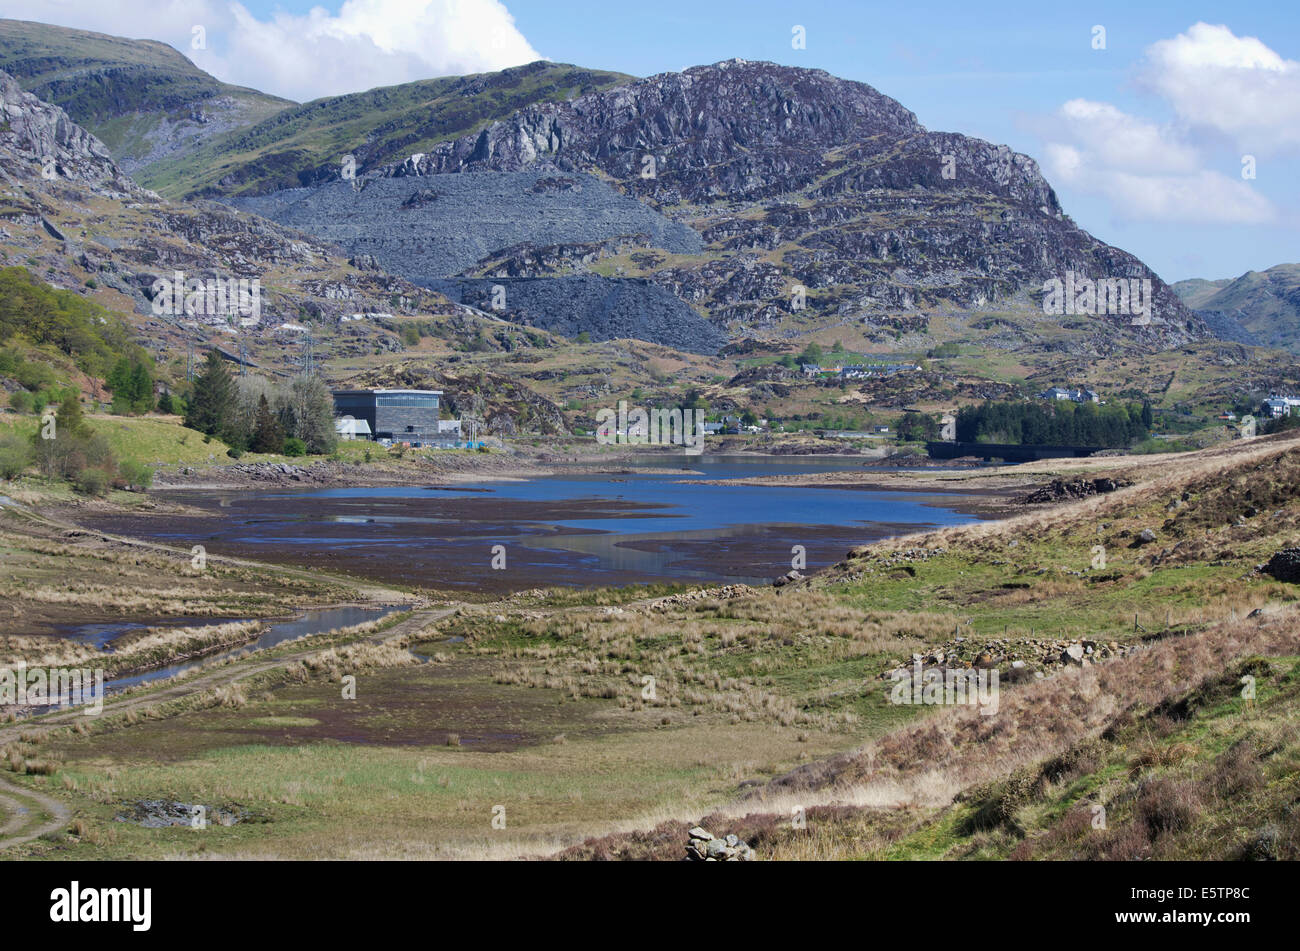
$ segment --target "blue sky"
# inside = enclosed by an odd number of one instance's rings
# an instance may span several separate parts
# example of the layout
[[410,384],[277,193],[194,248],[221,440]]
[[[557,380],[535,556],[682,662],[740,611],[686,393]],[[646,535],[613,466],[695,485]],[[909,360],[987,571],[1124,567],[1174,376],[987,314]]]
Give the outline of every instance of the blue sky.
[[[1300,257],[1300,4],[1278,0],[1251,3],[991,2],[888,3],[697,0],[285,0],[168,0],[165,9],[151,0],[0,0],[0,14],[168,41],[218,77],[300,99],[435,75],[495,68],[540,57],[643,76],[738,56],[816,68],[869,84],[900,101],[930,129],[960,132],[1008,145],[1037,159],[1069,214],[1095,236],[1137,254],[1166,279],[1232,276]],[[189,23],[206,23],[208,48],[191,50]],[[806,49],[791,48],[793,26],[806,30]],[[1245,155],[1254,155],[1255,178],[1241,177]],[[1094,27],[1105,28],[1105,49],[1094,49]]]

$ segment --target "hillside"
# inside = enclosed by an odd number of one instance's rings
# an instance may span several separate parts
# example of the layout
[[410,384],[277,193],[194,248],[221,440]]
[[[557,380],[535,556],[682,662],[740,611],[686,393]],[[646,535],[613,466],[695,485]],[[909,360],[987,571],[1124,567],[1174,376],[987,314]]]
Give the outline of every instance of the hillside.
[[353,155],[358,175],[392,163],[399,163],[445,140],[467,134],[533,103],[565,100],[608,88],[631,78],[619,74],[560,64],[538,62],[498,72],[432,79],[317,100],[282,110],[255,124],[217,136],[198,148],[147,169],[140,178],[143,184],[171,197],[255,195],[277,190],[337,180],[343,155]]
[[34,22],[0,19],[0,68],[16,78],[23,88],[60,107],[110,147],[111,154],[127,173],[144,177],[151,165],[173,155],[189,152],[212,137],[255,122],[292,104],[288,100],[220,82],[168,45],[152,40],[133,40]]
[[[439,340],[447,349],[518,350],[551,345],[548,336],[484,317],[367,264],[351,264],[334,247],[223,205],[207,202],[173,203],[141,188],[112,160],[106,145],[69,119],[64,111],[22,90],[12,78],[0,71],[0,177],[5,187],[0,200],[0,266],[21,265],[66,296],[74,292],[127,319],[133,334],[157,362],[161,379],[182,379],[188,353],[217,347],[234,356],[242,353],[262,373],[276,376],[299,371],[307,357],[338,359],[403,350],[402,322],[419,318],[419,336]],[[154,307],[161,281],[172,281],[178,271],[189,281],[260,281],[259,312],[253,316],[231,310],[200,314]]]
[[1237,278],[1209,281],[1194,279],[1178,282],[1173,287],[1186,304],[1210,319],[1212,315],[1222,315],[1240,324],[1264,346],[1276,347],[1300,354],[1300,264],[1280,264],[1261,272],[1251,271]]
[[[865,84],[838,79],[824,72],[735,60],[661,75],[568,99],[536,102],[482,127],[365,173],[340,242],[353,253],[373,248],[392,221],[381,180],[400,182],[412,204],[435,200],[442,190],[477,188],[480,216],[440,218],[440,235],[485,253],[474,266],[442,261],[435,245],[376,252],[381,264],[418,282],[456,276],[542,280],[576,274],[645,279],[670,290],[732,339],[751,337],[773,342],[837,330],[847,346],[933,345],[948,339],[969,339],[981,345],[1092,356],[1169,348],[1211,335],[1207,327],[1137,258],[1092,238],[1071,222],[1032,158],[965,136],[927,131],[906,108]],[[508,218],[519,199],[502,193],[492,176],[525,172],[563,183],[598,178],[670,220],[690,226],[703,245],[688,251],[628,222],[609,221],[598,234],[554,235],[540,227],[525,240],[500,234],[496,248],[477,220]],[[1041,320],[1042,284],[1067,273],[1152,280],[1155,314],[1148,325],[1122,315]],[[262,212],[312,233],[338,232],[338,170],[335,184],[321,184],[319,197],[295,191],[262,199]],[[1028,319],[1009,335],[1002,323],[1018,316]],[[295,174],[315,177],[320,169],[298,164]],[[366,211],[366,188],[375,188],[373,209]]]
[[[1122,487],[1063,507],[1039,504],[1010,520],[913,535],[856,549],[841,564],[779,591],[719,592],[711,601],[661,607],[652,615],[679,640],[701,632],[711,667],[733,693],[771,691],[743,713],[782,726],[856,714],[874,734],[858,747],[810,761],[763,782],[742,781],[710,812],[688,812],[658,826],[589,839],[558,854],[562,858],[682,859],[688,829],[697,823],[716,835],[736,834],[767,859],[1295,859],[1300,853],[1293,778],[1300,750],[1297,588],[1292,556],[1272,557],[1293,544],[1300,518],[1295,437],[1243,441],[1169,461],[1095,460],[1085,471],[1053,471],[1060,479],[1106,476]],[[972,702],[897,701],[895,671],[909,676],[917,665],[925,671],[1000,671],[992,714]],[[612,681],[606,671],[588,676],[563,620],[554,618],[526,629],[548,646],[546,674],[573,677],[577,690],[596,691]],[[608,625],[636,633],[637,662],[666,644],[641,634],[642,615]],[[482,624],[478,638],[505,654],[511,626]],[[704,683],[686,661],[657,683]],[[541,661],[521,661],[515,682],[529,683]],[[799,645],[783,655],[770,643],[781,635]],[[1017,468],[1022,477],[1043,473],[1044,464]],[[790,821],[792,813],[805,815],[806,829]]]

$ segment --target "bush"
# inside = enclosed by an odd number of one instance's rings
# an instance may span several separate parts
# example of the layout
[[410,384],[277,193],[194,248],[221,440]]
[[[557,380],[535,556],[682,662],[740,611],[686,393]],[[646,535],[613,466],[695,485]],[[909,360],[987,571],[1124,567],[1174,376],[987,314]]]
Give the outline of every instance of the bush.
[[298,457],[306,455],[306,444],[303,440],[296,437],[289,437],[284,442],[283,452],[285,456]]
[[126,485],[142,488],[147,488],[152,484],[153,468],[133,460],[123,460],[119,466],[119,474]]
[[7,480],[11,480],[22,474],[32,460],[31,448],[27,440],[17,435],[8,435],[0,438],[0,476]]
[[20,390],[10,395],[9,402],[10,407],[17,413],[27,413],[31,412],[33,401],[31,394],[24,390]]
[[1166,777],[1150,781],[1141,789],[1134,807],[1135,817],[1144,825],[1151,839],[1163,834],[1178,832],[1189,829],[1200,812],[1200,799],[1197,787],[1190,781]]
[[108,474],[104,469],[93,467],[88,467],[79,471],[72,479],[73,488],[79,493],[91,496],[100,496],[106,493],[110,482]]

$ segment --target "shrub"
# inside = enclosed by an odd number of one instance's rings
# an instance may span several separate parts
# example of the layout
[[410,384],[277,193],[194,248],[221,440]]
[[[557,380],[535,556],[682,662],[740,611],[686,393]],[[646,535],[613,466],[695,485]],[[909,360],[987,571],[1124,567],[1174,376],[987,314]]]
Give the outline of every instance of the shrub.
[[79,493],[91,496],[100,496],[106,493],[110,482],[108,474],[104,469],[95,467],[88,467],[81,470],[73,477],[72,482],[74,489]]
[[1150,781],[1143,786],[1134,807],[1135,815],[1145,826],[1151,839],[1166,833],[1185,830],[1191,826],[1199,811],[1200,799],[1197,788],[1189,781],[1165,777]]
[[284,445],[283,452],[286,456],[295,457],[305,456],[306,452],[306,444],[302,439],[295,437],[290,437],[284,440]]
[[0,476],[7,480],[12,480],[22,473],[30,465],[32,457],[30,444],[24,438],[14,435],[8,435],[0,438]]
[[133,460],[123,460],[119,466],[119,472],[122,479],[128,485],[144,488],[148,488],[152,482],[153,468]]
[[27,413],[31,411],[33,401],[31,394],[24,390],[20,390],[11,394],[9,400],[9,405],[15,412],[22,413]]

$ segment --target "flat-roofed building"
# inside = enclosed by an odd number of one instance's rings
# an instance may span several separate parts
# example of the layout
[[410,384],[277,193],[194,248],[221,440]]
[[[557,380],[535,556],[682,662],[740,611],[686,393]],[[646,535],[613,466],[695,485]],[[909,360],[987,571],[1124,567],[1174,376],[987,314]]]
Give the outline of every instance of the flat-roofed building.
[[[409,389],[334,390],[333,395],[336,418],[351,418],[359,422],[364,420],[373,439],[390,439],[396,442],[422,443],[436,439],[438,435],[442,391]],[[355,428],[360,436],[363,428],[359,425]]]

